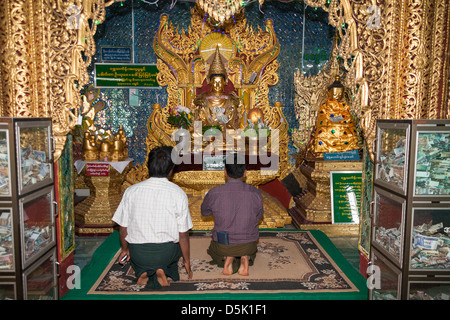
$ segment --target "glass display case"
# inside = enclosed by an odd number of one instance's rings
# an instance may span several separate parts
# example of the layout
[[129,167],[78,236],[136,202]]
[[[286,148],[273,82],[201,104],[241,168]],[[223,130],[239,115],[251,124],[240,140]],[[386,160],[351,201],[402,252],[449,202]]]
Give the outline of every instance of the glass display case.
[[16,134],[16,143],[17,149],[16,153],[18,172],[18,187],[19,195],[22,195],[30,191],[38,189],[42,186],[53,182],[52,157],[51,127],[44,121],[37,122],[23,121],[18,121],[15,126]]
[[375,169],[375,181],[380,184],[395,190],[404,195],[406,194],[407,174],[409,136],[410,126],[405,123],[390,123],[384,127],[381,123],[377,132],[376,140],[377,144],[377,155]]
[[9,282],[11,283],[0,283],[0,300],[14,300],[16,299],[16,295],[15,284],[14,282]]
[[[415,299],[424,298],[424,289],[433,286],[433,295],[440,298],[448,296],[448,286],[441,285],[441,281],[450,275],[450,120],[378,120],[375,147],[375,167],[373,189],[373,202],[371,207],[372,229],[371,249],[377,254],[371,254],[371,263],[376,265],[382,262],[394,266],[401,274],[401,280],[397,289],[399,299]],[[373,289],[370,295],[372,297],[380,296],[380,290]],[[381,282],[389,274],[381,272]]]
[[450,273],[450,203],[439,204],[431,203],[431,204],[414,207],[412,209],[412,215],[411,238],[409,270],[412,274],[430,274]]
[[26,300],[55,300],[58,298],[57,293],[57,289],[56,250],[52,250],[40,259],[30,268],[25,271],[23,275],[23,282],[25,283],[24,290],[24,295]]
[[14,248],[12,222],[12,212],[11,208],[0,208],[0,271],[10,271],[14,270]]
[[371,252],[371,261],[374,265],[378,267],[374,274],[375,280],[373,284],[373,288],[369,292],[369,299],[374,300],[399,300],[401,296],[401,292],[402,274],[401,270],[393,265],[389,260],[384,259],[382,255],[374,248]]
[[395,265],[401,268],[403,255],[403,241],[404,227],[406,204],[406,200],[375,186],[373,196],[374,201],[373,222],[373,232],[372,234],[373,240],[372,244],[380,251],[391,257]]
[[11,196],[10,175],[10,170],[9,161],[10,157],[9,152],[9,144],[8,146],[9,139],[8,130],[2,127],[0,130],[0,196]]
[[[0,118],[0,299],[57,299],[57,295],[52,291],[57,290],[56,271],[56,219],[57,209],[54,192],[53,158],[51,128],[52,123],[50,118]],[[45,283],[45,288],[38,288],[39,282]],[[46,287],[52,288],[48,294]],[[49,262],[52,266],[46,266]]]
[[25,268],[38,258],[40,255],[51,247],[55,245],[55,240],[54,233],[52,230],[55,224],[53,191],[53,187],[50,186],[33,193],[20,199],[19,204],[20,221],[22,221],[21,236],[22,257],[23,265]]
[[450,278],[442,278],[427,280],[429,279],[418,279],[420,278],[409,281],[409,286],[408,291],[410,300],[450,300]]
[[416,197],[431,196],[450,196],[450,131],[419,131],[417,135],[415,155],[414,172],[414,194]]

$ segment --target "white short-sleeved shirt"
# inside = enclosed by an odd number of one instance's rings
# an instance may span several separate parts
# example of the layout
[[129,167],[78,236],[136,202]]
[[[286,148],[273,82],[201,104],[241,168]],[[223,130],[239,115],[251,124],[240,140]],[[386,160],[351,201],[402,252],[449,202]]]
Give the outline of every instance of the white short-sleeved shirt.
[[185,232],[193,227],[192,221],[188,205],[188,199],[186,193],[178,186],[170,181],[166,178],[151,178],[147,180],[131,186],[125,190],[121,201],[112,219],[114,221],[121,226],[127,228],[128,235],[125,240],[129,243],[152,243],[179,242],[179,232]]

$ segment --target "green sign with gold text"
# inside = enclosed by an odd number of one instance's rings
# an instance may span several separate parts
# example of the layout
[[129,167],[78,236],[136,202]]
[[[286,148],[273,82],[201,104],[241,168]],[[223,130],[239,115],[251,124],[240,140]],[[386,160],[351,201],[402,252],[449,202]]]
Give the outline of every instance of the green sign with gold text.
[[332,223],[335,224],[340,223],[359,224],[359,217],[361,193],[362,175],[362,171],[331,171],[330,174],[331,201],[332,217]]
[[100,63],[95,65],[95,86],[101,88],[120,88],[118,87],[127,88],[144,88],[151,89],[153,88],[158,89],[162,88],[158,85],[157,78],[158,70],[156,65],[140,64],[110,64]]

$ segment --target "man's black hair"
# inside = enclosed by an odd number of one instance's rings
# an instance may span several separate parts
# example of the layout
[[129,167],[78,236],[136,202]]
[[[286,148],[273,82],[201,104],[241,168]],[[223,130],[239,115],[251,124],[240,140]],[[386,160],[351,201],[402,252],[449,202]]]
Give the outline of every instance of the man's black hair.
[[149,153],[147,165],[150,178],[151,177],[169,177],[170,171],[174,168],[174,164],[171,158],[171,154],[173,147],[169,146],[160,146],[162,147],[157,147],[150,151]]
[[244,174],[246,169],[245,156],[241,154],[233,153],[235,154],[231,154],[226,157],[225,167],[227,174],[230,178],[237,179],[241,178]]

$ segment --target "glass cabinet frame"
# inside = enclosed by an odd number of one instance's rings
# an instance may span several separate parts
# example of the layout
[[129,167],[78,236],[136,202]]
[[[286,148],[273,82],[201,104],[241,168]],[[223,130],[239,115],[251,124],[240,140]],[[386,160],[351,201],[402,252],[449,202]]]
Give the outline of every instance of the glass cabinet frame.
[[[411,186],[410,191],[413,196],[414,200],[429,201],[450,201],[450,124],[443,126],[434,126],[427,124],[418,124],[413,133],[412,139],[411,152],[415,161],[411,162],[411,168],[410,172]],[[421,140],[420,134],[426,134],[432,137],[441,134],[441,139],[445,138],[441,147],[445,147],[449,151],[441,152],[440,155],[444,154],[449,159],[441,159],[439,163],[433,156],[427,156],[427,163],[434,164],[434,168],[432,165],[427,171],[419,171],[420,159],[424,156],[419,154],[419,152],[428,147],[421,148],[420,144]],[[444,179],[445,185],[444,193],[417,193],[418,172],[424,173],[428,174],[431,178],[437,178],[436,170],[440,170],[444,171],[439,175],[445,175],[448,179]],[[434,152],[437,154],[441,149],[430,147],[430,154]],[[439,181],[428,179],[427,183],[433,182],[439,184]],[[440,164],[446,162],[442,165]]]
[[[2,300],[6,300],[17,299],[17,286],[15,282],[16,281],[11,280],[3,281],[2,280],[0,276],[0,301]],[[12,287],[13,295],[13,297],[4,297],[2,294],[2,288],[4,288],[5,287]],[[6,298],[8,299],[5,299]]]
[[9,136],[10,134],[8,128],[0,125],[0,197],[3,196],[12,197],[11,174],[11,164],[10,166],[11,155],[9,143],[10,139]]
[[[4,268],[0,268],[0,287],[8,291],[8,299],[11,294],[10,284],[14,284],[14,299],[27,299],[27,278],[42,262],[51,257],[52,265],[46,265],[52,277],[48,274],[37,281],[50,281],[53,291],[48,295],[44,293],[42,297],[38,296],[34,298],[45,298],[58,299],[57,262],[56,220],[58,213],[57,203],[55,199],[52,124],[51,118],[16,118],[0,117],[0,232],[8,236],[0,239],[0,250],[9,254],[12,246],[12,265],[5,264]],[[26,253],[25,235],[29,236],[31,248],[35,249],[28,257]],[[8,189],[1,192],[2,182],[8,181]],[[1,228],[7,219],[8,229]],[[10,216],[2,216],[2,212],[9,212]],[[29,217],[28,226],[24,223]],[[28,181],[27,185],[21,181]]]
[[58,276],[57,267],[57,255],[55,247],[54,249],[48,252],[44,255],[39,258],[35,263],[22,274],[24,287],[24,300],[28,300],[31,291],[29,290],[28,281],[33,273],[35,271],[48,261],[50,262],[49,265],[52,269],[52,271],[49,275],[51,276],[51,282],[49,282],[50,287],[48,291],[53,291],[52,295],[56,300],[58,297],[58,283],[57,274]]
[[[402,293],[402,287],[403,275],[401,269],[394,265],[390,260],[385,258],[378,250],[372,248],[371,253],[371,264],[378,267],[373,275],[374,279],[373,288],[369,288],[369,300],[393,300],[391,299],[376,299],[382,296],[377,296],[378,290],[382,290],[386,289],[382,279],[386,279],[386,271],[379,267],[382,263],[384,266],[392,276],[396,277],[396,296],[394,300],[400,300]],[[381,261],[381,264],[375,261],[378,259]],[[385,278],[382,278],[384,274]]]
[[19,211],[21,224],[20,233],[21,246],[22,250],[22,260],[23,268],[27,268],[29,266],[41,256],[42,252],[46,252],[50,248],[56,245],[55,232],[49,232],[49,236],[50,238],[48,242],[36,252],[35,252],[29,257],[26,256],[26,250],[27,244],[25,240],[26,237],[25,232],[25,223],[24,215],[26,214],[24,211],[24,205],[43,196],[49,195],[48,207],[49,213],[48,211],[50,221],[49,225],[52,230],[56,230],[56,211],[54,197],[54,191],[53,186],[48,186],[33,193],[23,197],[19,199]]
[[[391,257],[392,261],[397,267],[401,268],[403,264],[404,248],[404,238],[406,218],[407,203],[405,199],[389,192],[375,185],[373,189],[373,212],[372,235],[372,245],[378,249],[378,250],[386,255]],[[382,197],[391,202],[399,205],[401,211],[400,214],[399,227],[397,228],[400,233],[400,237],[396,237],[393,233],[386,232],[384,236],[390,245],[394,242],[399,238],[399,253],[398,257],[390,250],[381,244],[378,240],[378,228],[382,227],[379,222],[380,218],[377,214],[379,212],[378,208],[381,204],[376,200],[378,200],[377,196]],[[395,242],[393,245],[395,246]]]
[[[420,277],[412,277],[408,280],[408,284],[406,290],[408,294],[408,300],[428,300],[431,298],[433,300],[450,300],[450,277],[437,277],[431,278],[424,276]],[[422,291],[423,299],[415,299],[415,297],[411,297],[411,290],[414,285],[424,285],[424,286],[428,285],[437,287],[441,285],[445,286],[447,290],[443,299],[434,299],[439,298],[439,294],[436,296],[432,296],[430,297],[430,293],[426,291]]]
[[[402,275],[398,290],[400,299],[409,299],[410,282],[414,281],[423,283],[428,282],[438,284],[445,279],[450,279],[450,251],[447,256],[441,252],[450,249],[450,190],[450,142],[450,120],[383,120],[377,120],[377,131],[374,143],[375,162],[374,167],[373,192],[371,207],[372,227],[370,264],[374,263],[374,254],[385,263],[397,268]],[[403,208],[401,223],[400,258],[393,255],[377,241],[375,230],[380,226],[378,211],[382,197],[393,201]],[[399,165],[403,163],[403,175],[402,184],[395,184],[385,180],[381,173],[381,168],[386,173],[392,163]],[[392,141],[380,141],[383,131],[394,130],[390,136]],[[387,159],[379,157],[384,147],[384,154],[392,157],[381,166],[380,162]],[[369,298],[374,297],[372,289],[369,289]],[[392,225],[393,220],[387,220],[387,225]],[[390,171],[391,176],[399,173]],[[422,189],[417,189],[416,185]]]
[[[10,200],[15,197],[19,197],[48,185],[54,183],[53,158],[54,143],[51,130],[52,126],[51,118],[10,118],[0,117],[0,169],[6,170],[3,165],[8,164],[7,170],[9,174],[9,190],[8,194],[4,194],[0,193],[0,200]],[[27,135],[33,138],[26,140],[23,134],[22,139],[27,146],[21,149],[21,133],[27,130],[34,130]],[[22,183],[26,179],[31,179],[33,182],[27,186]],[[24,174],[23,169],[32,167],[33,170],[28,170],[28,174]],[[1,186],[2,171],[0,171],[0,188]],[[3,131],[5,134],[5,139],[1,140]],[[5,162],[5,149],[7,159]],[[6,148],[2,146],[6,142]]]
[[[11,207],[4,207],[0,206],[0,249],[1,247],[3,252],[0,258],[0,276],[3,274],[14,271],[16,262],[15,255],[15,235],[14,228],[16,221],[14,213]],[[9,212],[9,222],[5,221],[1,221],[6,218],[4,213]],[[6,245],[11,246],[9,247],[11,257],[9,259],[7,251],[8,249],[3,246]],[[10,267],[6,267],[5,261],[11,261]],[[10,240],[7,239],[10,238]]]
[[[409,259],[405,262],[405,267],[410,275],[450,275],[450,250],[447,254],[447,258],[441,249],[450,247],[450,243],[445,243],[441,236],[443,233],[443,227],[450,228],[450,203],[446,202],[445,203],[421,202],[411,207],[409,230],[410,239],[405,248],[408,252]],[[416,214],[419,211],[427,212],[431,216],[436,216],[440,212],[442,217],[449,225],[445,226],[443,221],[434,221],[426,220],[426,229],[423,235],[424,240],[416,238],[418,232],[414,232],[415,227],[421,226],[425,223],[419,223],[415,225]],[[417,258],[429,262],[434,262],[429,260],[436,260],[437,267],[429,267],[417,268],[413,267],[412,260]],[[439,268],[439,264],[443,259],[447,259],[448,268]],[[421,251],[431,253],[421,258]],[[450,231],[447,237],[446,241],[450,241]]]
[[[53,169],[48,167],[53,164],[53,153],[52,151],[53,141],[51,137],[51,126],[48,125],[48,121],[42,120],[38,121],[19,121],[15,122],[15,127],[16,135],[15,133],[16,143],[16,158],[18,170],[18,191],[19,195],[23,195],[31,191],[36,190],[45,185],[52,183],[54,179],[53,174]],[[43,160],[40,167],[41,172],[45,170],[48,175],[46,175],[38,182],[27,185],[23,184],[25,177],[23,173],[24,162],[29,160],[22,157],[23,151],[21,145],[21,133],[26,129],[35,130],[41,129],[41,130],[45,135],[45,139],[37,139],[40,140],[45,140],[40,142],[45,144],[43,150],[30,150],[31,154],[39,152],[39,155],[33,154],[32,161],[38,162],[37,156],[44,158],[38,160]],[[35,132],[34,135],[39,134]]]
[[[385,122],[377,121],[378,128],[374,145],[376,149],[374,150],[376,155],[374,181],[378,184],[393,190],[402,195],[406,195],[407,191],[408,177],[407,170],[409,161],[410,127],[408,123],[398,122]],[[400,171],[402,174],[402,182],[400,185],[393,180],[388,179],[398,174]],[[391,162],[398,161],[399,154],[400,154],[402,150],[398,150],[403,148],[403,167],[399,164],[394,164]],[[383,132],[391,131],[390,134],[386,133],[387,138],[383,136]],[[404,135],[397,135],[398,131],[404,131]],[[402,146],[398,144],[405,144]]]

